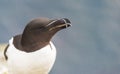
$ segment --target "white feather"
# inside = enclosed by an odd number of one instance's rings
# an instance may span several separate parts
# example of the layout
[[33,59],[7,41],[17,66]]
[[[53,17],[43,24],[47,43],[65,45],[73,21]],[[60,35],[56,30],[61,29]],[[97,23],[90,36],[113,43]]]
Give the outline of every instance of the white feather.
[[54,45],[53,45],[51,41],[50,44],[51,45],[48,45],[37,51],[29,53],[27,53],[23,51],[21,51],[15,48],[13,44],[13,38],[12,38],[9,43],[10,46],[9,46],[7,51],[8,61],[7,61],[9,69],[9,73],[12,74],[48,74],[52,67],[54,63],[56,56],[56,49]]

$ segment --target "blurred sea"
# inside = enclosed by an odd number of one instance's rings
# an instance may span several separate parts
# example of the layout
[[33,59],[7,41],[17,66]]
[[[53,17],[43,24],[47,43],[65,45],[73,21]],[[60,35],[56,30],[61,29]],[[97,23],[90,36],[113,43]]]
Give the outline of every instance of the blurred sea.
[[10,38],[15,35],[18,34],[22,33],[23,30],[26,24],[32,19],[38,17],[47,17],[52,19],[57,18],[63,18],[65,17],[70,19],[72,23],[72,27],[69,28],[61,31],[55,35],[53,39],[52,40],[56,46],[57,50],[57,58],[54,67],[51,72],[50,74],[120,74],[120,0],[0,0],[0,43],[7,43]]

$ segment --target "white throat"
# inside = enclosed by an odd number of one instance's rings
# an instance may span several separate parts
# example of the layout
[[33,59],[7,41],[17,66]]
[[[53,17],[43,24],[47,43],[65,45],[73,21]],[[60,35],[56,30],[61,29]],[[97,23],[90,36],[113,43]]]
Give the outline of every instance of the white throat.
[[8,64],[9,70],[11,74],[48,74],[52,67],[54,63],[56,56],[56,49],[52,42],[50,42],[50,44],[37,51],[28,53],[23,51],[21,51],[15,48],[13,44],[13,38],[9,41],[9,45],[8,49],[6,53],[8,57],[8,62],[7,60]]

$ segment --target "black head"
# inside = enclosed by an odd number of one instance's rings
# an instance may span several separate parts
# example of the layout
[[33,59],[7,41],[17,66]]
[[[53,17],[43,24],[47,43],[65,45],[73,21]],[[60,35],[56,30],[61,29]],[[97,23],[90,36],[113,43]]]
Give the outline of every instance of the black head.
[[54,19],[42,18],[38,18],[36,19],[35,19],[29,22],[25,28],[22,35],[21,40],[21,44],[23,48],[24,46],[24,49],[29,50],[29,48],[33,48],[33,49],[37,50],[43,47],[48,44],[49,44],[49,42],[56,32],[57,32],[70,26],[71,22],[66,18],[60,19]]
[[28,23],[24,31],[24,32],[27,31],[31,31],[35,33],[40,33],[37,35],[40,35],[42,33],[46,33],[47,34],[48,33],[55,32],[68,27],[71,26],[71,22],[67,19],[66,18],[60,19],[51,19],[51,20],[47,18],[38,18],[36,19],[35,19]]

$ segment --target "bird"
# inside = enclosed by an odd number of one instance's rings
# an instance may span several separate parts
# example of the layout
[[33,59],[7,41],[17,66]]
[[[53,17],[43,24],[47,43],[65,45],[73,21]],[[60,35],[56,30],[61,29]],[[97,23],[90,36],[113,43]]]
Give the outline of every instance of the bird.
[[4,51],[4,56],[7,63],[8,70],[9,74],[49,74],[54,64],[56,57],[56,48],[52,41],[51,40],[56,33],[63,29],[65,29],[71,26],[71,23],[69,19],[65,18],[56,19],[52,19],[44,17],[41,17],[33,19],[29,22],[28,22],[24,29],[22,33],[14,36],[10,39],[8,44]]

